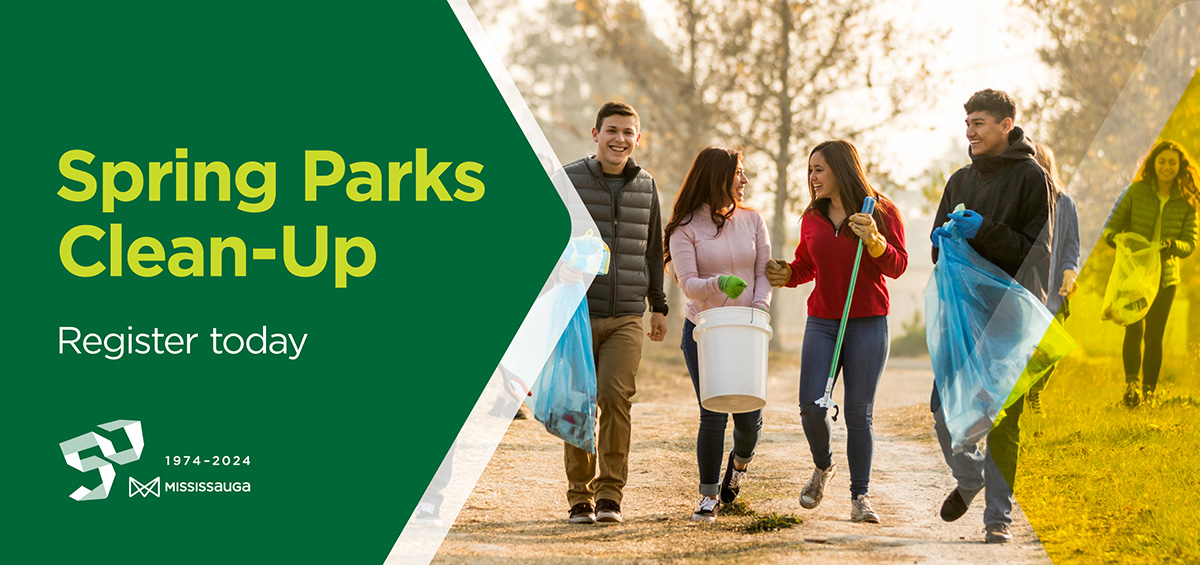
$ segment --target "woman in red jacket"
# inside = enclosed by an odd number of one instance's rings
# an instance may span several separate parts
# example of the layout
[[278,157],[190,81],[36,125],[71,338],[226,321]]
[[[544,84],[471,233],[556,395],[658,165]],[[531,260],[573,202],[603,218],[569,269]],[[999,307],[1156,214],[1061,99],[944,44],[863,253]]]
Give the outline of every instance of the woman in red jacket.
[[[868,493],[873,446],[872,415],[875,392],[889,352],[888,324],[889,297],[884,277],[898,278],[907,267],[903,222],[896,205],[876,191],[867,180],[856,148],[845,140],[831,140],[820,144],[810,152],[808,175],[811,203],[802,215],[800,240],[793,263],[773,259],[768,266],[767,275],[772,285],[794,287],[812,280],[816,282],[808,302],[808,317],[804,338],[799,392],[802,422],[816,469],[801,494],[800,503],[804,508],[815,508],[823,497],[825,487],[835,471],[830,444],[831,424],[826,409],[815,404],[824,394],[859,240],[864,247],[838,363],[845,391],[843,409],[848,432],[847,447],[853,522],[879,522],[879,518],[869,504]],[[873,214],[859,213],[867,196],[878,199]]]

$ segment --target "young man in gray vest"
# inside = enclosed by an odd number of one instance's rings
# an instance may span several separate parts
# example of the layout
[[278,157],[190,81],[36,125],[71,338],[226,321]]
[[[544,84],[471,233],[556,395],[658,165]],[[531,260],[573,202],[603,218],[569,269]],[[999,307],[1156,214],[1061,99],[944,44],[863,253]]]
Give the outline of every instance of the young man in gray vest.
[[[642,352],[642,321],[648,299],[651,312],[649,338],[661,342],[666,334],[665,316],[668,309],[663,289],[664,263],[660,209],[655,180],[630,158],[640,141],[640,123],[636,111],[627,104],[609,101],[600,108],[592,134],[597,146],[596,154],[568,163],[564,168],[598,228],[612,255],[608,273],[595,278],[587,294],[597,374],[597,402],[599,408],[596,455],[565,443],[565,458],[571,523],[621,522],[622,490],[627,481],[631,423],[631,399],[635,392],[635,378]],[[566,268],[561,276],[580,276]]]

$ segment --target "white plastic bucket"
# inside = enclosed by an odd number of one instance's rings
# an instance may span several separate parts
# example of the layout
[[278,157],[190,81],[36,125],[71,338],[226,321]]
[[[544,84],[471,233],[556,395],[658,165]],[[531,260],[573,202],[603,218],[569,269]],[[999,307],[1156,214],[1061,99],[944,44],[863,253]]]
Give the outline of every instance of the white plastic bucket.
[[703,311],[697,315],[694,335],[698,346],[701,406],[711,411],[729,413],[743,413],[760,409],[766,405],[768,355],[768,346],[773,333],[769,324],[771,315],[759,309],[744,307],[721,307]]

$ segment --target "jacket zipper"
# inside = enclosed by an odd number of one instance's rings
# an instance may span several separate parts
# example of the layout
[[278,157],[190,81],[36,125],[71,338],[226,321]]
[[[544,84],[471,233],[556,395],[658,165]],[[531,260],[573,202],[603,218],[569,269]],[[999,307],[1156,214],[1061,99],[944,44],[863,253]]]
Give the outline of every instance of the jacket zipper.
[[[610,297],[608,317],[615,317],[618,275],[617,263],[619,238],[619,234],[617,230],[617,224],[619,209],[618,199],[614,197],[612,191],[603,175],[597,176],[594,170],[589,165],[588,170],[596,181],[610,193],[610,203],[612,207],[611,231],[613,242],[613,247],[610,251],[611,256],[610,271],[611,276],[610,285]],[[621,190],[624,191],[624,183]]]
[[[614,258],[618,256],[619,235],[618,228],[620,208],[619,201],[621,194],[625,192],[625,186],[628,182],[622,183],[621,192],[615,196],[606,181],[604,185],[610,191],[610,200],[613,206],[612,217],[613,248],[612,253]],[[615,317],[617,290],[617,276],[619,269],[614,269],[610,289],[610,306],[609,317]]]
[[836,226],[834,226],[832,220],[823,214],[820,215],[830,224],[833,229],[835,237],[839,237],[840,233],[840,229]]

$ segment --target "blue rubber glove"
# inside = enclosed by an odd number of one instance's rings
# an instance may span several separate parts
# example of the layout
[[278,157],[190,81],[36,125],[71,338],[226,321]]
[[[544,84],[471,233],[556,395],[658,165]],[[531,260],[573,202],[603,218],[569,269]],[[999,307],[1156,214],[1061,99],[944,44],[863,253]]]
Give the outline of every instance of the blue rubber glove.
[[982,223],[983,219],[981,215],[974,211],[967,209],[949,214],[948,217],[955,222],[955,226],[960,234],[966,239],[970,240],[975,238]]
[[723,275],[718,278],[718,283],[719,289],[732,299],[737,299],[745,290],[747,286],[746,282],[738,277],[731,275]]
[[931,233],[931,238],[932,244],[934,248],[940,248],[940,239],[944,237],[948,238],[952,236],[952,232],[951,232],[945,227],[940,226]]

